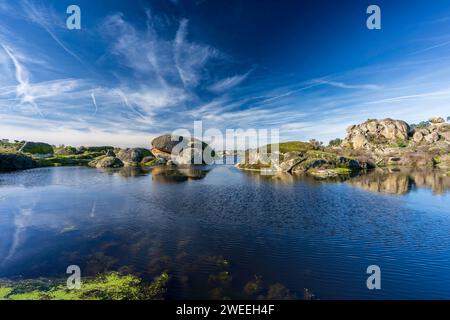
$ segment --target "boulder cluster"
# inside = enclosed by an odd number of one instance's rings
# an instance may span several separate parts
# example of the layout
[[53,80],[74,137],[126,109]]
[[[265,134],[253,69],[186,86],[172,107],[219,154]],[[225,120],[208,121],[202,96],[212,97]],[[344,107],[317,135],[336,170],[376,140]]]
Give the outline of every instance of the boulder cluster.
[[370,119],[358,125],[353,125],[347,128],[347,136],[343,142],[342,146],[357,149],[371,149],[373,145],[384,144],[388,142],[406,142],[411,133],[411,128],[406,121],[389,119],[380,120]]
[[181,136],[166,134],[153,139],[152,144],[151,142],[152,147],[151,151],[155,157],[163,161],[169,165],[181,165],[204,164],[210,164],[214,161],[215,154],[214,150],[206,143],[194,138],[189,138]]
[[417,144],[426,144],[430,145],[439,141],[445,141],[450,142],[450,124],[445,122],[444,118],[437,117],[430,119],[430,125],[425,128],[419,128],[415,130],[412,136],[413,142]]
[[138,166],[151,164],[155,160],[155,156],[148,149],[142,148],[127,148],[125,149],[119,149],[117,153],[113,150],[107,150],[105,155],[98,157],[91,161],[88,165],[92,167],[101,168],[114,168],[126,166]]
[[[107,150],[106,154],[96,158],[89,163],[89,167],[104,168],[110,167],[115,168],[125,166],[150,166],[166,164],[169,165],[187,165],[211,163],[207,160],[213,160],[215,155],[213,150],[205,143],[193,138],[188,138],[180,136],[175,136],[167,134],[155,138],[151,143],[151,150],[143,148],[131,148],[111,150]],[[211,159],[206,159],[205,155],[209,155]]]
[[428,125],[419,127],[412,128],[404,121],[400,120],[386,119],[382,120],[370,119],[360,124],[350,126],[347,130],[347,136],[343,142],[342,147],[357,149],[362,149],[374,151],[381,146],[403,146],[412,145],[410,146],[430,145],[438,143],[440,147],[444,147],[450,145],[450,124],[445,122],[444,118],[438,117],[434,117],[429,120]]
[[361,124],[352,126],[347,129],[347,136],[341,145],[341,152],[347,150],[354,150],[354,153],[362,154],[371,159],[379,166],[392,165],[397,165],[413,167],[435,166],[443,168],[448,168],[450,164],[448,160],[450,149],[450,124],[445,122],[444,118],[434,117],[427,122],[417,126],[410,126],[405,122],[401,120],[383,119],[385,120],[369,120]]
[[[350,126],[347,130],[347,135],[340,145],[327,147],[317,146],[311,143],[308,147],[303,150],[284,152],[268,155],[259,153],[258,150],[247,150],[245,156],[236,167],[247,170],[267,170],[294,173],[302,172],[321,177],[329,177],[347,174],[356,170],[385,166],[428,167],[438,167],[447,170],[450,166],[450,124],[445,122],[443,118],[436,117],[418,126],[411,126],[403,120],[386,119],[380,120],[370,119],[360,124]],[[293,145],[289,141],[286,145]],[[284,143],[280,143],[280,149]]]

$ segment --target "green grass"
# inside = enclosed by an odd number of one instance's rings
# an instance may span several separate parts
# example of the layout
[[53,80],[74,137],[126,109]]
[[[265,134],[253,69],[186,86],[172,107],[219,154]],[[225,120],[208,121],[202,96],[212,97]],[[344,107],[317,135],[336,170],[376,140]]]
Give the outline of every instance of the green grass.
[[335,168],[334,171],[339,175],[348,175],[352,173],[353,171],[352,169],[346,168]]
[[0,300],[147,300],[162,299],[170,276],[164,272],[153,280],[150,284],[146,284],[142,283],[141,279],[132,275],[121,275],[117,273],[111,273],[98,276],[94,278],[86,279],[82,279],[81,288],[79,289],[69,290],[65,284],[56,284],[45,287],[41,285],[41,282],[37,281],[34,289],[28,280],[27,284],[10,282],[6,284],[0,285]]
[[155,159],[152,160],[145,163],[141,163],[142,166],[151,166],[155,165],[158,161],[159,160],[155,158]]
[[388,144],[388,147],[395,148],[404,148],[408,146],[407,142],[406,141],[398,140],[398,141]]
[[271,144],[267,146],[267,152],[269,153],[278,146],[279,152],[281,153],[285,153],[294,151],[301,152],[305,152],[313,149],[313,147],[310,143],[298,141],[293,141],[289,142],[285,142],[277,144]]
[[99,156],[104,154],[101,152],[88,152],[84,152],[86,153],[75,155],[55,155],[49,158],[35,159],[40,167],[65,166],[85,166],[92,160]]

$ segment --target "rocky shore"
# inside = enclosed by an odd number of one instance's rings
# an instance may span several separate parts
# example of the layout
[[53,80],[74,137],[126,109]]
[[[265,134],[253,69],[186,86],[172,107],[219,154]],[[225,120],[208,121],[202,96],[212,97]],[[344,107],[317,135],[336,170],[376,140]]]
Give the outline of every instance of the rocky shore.
[[[330,178],[350,174],[354,172],[381,167],[440,168],[446,174],[450,174],[450,124],[442,118],[436,117],[418,125],[410,125],[403,120],[386,119],[380,120],[370,119],[360,124],[349,126],[345,140],[335,139],[327,147],[316,140],[305,142],[297,141],[281,143],[277,145],[269,145],[264,148],[247,150],[240,154],[241,162],[235,166],[241,170],[283,172],[293,174],[303,173],[321,178]],[[61,146],[57,147],[41,142],[20,142],[10,143],[4,140],[0,143],[0,171],[4,172],[50,166],[88,166],[96,168],[143,167],[167,165],[172,166],[181,166],[206,163],[217,156],[216,152],[206,143],[196,139],[166,134],[153,139],[149,148],[116,148],[112,146],[82,147]],[[228,152],[221,152],[223,157]]]
[[80,147],[62,146],[58,147],[42,142],[17,142],[13,143],[3,140],[0,145],[0,172],[4,172],[29,169],[39,167],[62,166],[87,166],[95,168],[145,167],[149,167],[162,165],[177,166],[205,163],[205,155],[211,159],[215,157],[215,151],[206,143],[193,138],[177,136],[173,137],[167,133],[152,140],[150,149],[142,148],[116,148],[112,146]]
[[450,124],[443,119],[435,117],[418,127],[412,126],[401,120],[386,119],[380,120],[370,119],[363,123],[350,126],[347,130],[347,135],[344,140],[326,147],[314,140],[308,143],[294,142],[281,143],[274,148],[274,145],[267,146],[267,150],[279,149],[274,156],[273,152],[268,158],[260,149],[248,150],[242,160],[236,167],[245,170],[261,170],[292,173],[304,173],[322,178],[327,178],[350,174],[351,172],[382,167],[398,166],[416,168],[439,168],[448,173],[450,166]]

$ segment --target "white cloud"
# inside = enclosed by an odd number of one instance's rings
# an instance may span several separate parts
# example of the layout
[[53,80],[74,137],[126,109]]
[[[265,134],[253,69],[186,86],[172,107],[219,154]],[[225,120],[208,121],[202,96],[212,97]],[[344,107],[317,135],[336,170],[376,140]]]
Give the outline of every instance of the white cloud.
[[22,0],[21,4],[24,12],[28,20],[42,27],[59,46],[67,53],[81,63],[84,64],[81,58],[64,44],[62,40],[57,36],[55,28],[62,27],[63,23],[59,17],[52,8],[43,6],[36,2],[31,2],[27,0]]
[[228,77],[217,82],[209,86],[208,89],[209,90],[216,93],[220,93],[226,91],[227,91],[237,86],[241,83],[248,77],[249,73],[244,73],[246,74],[231,76],[233,77]]
[[181,80],[186,87],[194,87],[198,85],[201,79],[203,69],[207,62],[212,58],[220,56],[219,52],[213,48],[206,46],[193,43],[187,40],[188,19],[183,19],[180,23],[174,42],[174,51],[175,65],[178,71]]
[[7,54],[11,60],[14,66],[15,70],[15,76],[18,83],[16,90],[16,98],[20,100],[20,104],[32,106],[42,117],[43,115],[41,111],[35,101],[35,98],[30,89],[29,78],[28,73],[26,69],[18,60],[10,48],[2,44],[1,45],[2,47]]
[[348,84],[343,82],[333,81],[319,79],[317,80],[313,80],[314,83],[329,85],[335,87],[345,89],[358,89],[375,90],[379,90],[383,88],[382,86],[374,84]]

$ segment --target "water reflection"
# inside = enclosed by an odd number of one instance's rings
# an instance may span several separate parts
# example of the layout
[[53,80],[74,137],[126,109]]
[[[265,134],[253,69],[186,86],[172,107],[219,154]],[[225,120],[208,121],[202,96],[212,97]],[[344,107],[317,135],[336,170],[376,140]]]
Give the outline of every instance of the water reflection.
[[450,188],[450,177],[446,176],[442,171],[430,170],[413,170],[405,168],[399,169],[380,169],[374,170],[366,174],[348,180],[348,183],[354,186],[362,188],[369,191],[403,195],[416,188],[430,188],[434,194],[441,195],[445,193]]
[[272,183],[278,185],[288,185],[300,183],[313,184],[318,184],[338,182],[343,182],[353,177],[365,174],[365,171],[354,172],[350,175],[341,176],[324,179],[317,178],[310,175],[299,173],[294,174],[286,173],[267,174],[263,174],[257,171],[243,171],[244,176],[249,179],[255,181]]
[[199,180],[205,178],[209,172],[210,168],[203,166],[184,166],[175,167],[159,166],[154,168],[153,168],[151,172],[153,181],[163,183],[175,183],[184,182],[190,180]]
[[[108,271],[130,272],[149,280],[166,270],[171,276],[167,297],[173,299],[302,297],[303,288],[310,288],[319,298],[374,298],[373,293],[365,288],[367,264],[379,264],[389,271],[389,280],[376,298],[449,298],[450,238],[449,193],[439,197],[435,194],[448,191],[448,178],[438,171],[387,171],[379,170],[337,180],[319,180],[306,175],[281,174],[270,176],[238,170],[232,166],[164,167],[153,168],[127,168],[108,170],[68,167],[33,170],[0,176],[0,277],[15,278],[64,277],[67,265],[75,264],[81,267],[84,277]],[[408,197],[388,196],[386,192],[403,194],[413,189],[427,187],[423,192],[411,192]],[[411,288],[410,279],[416,279],[420,285]]]
[[278,173],[274,175],[267,175],[254,171],[243,171],[245,177],[251,180],[259,182],[265,182],[277,185],[291,185],[299,183],[320,185],[326,183],[345,182],[353,186],[365,189],[373,192],[395,194],[406,194],[416,188],[429,188],[437,195],[443,195],[450,187],[450,177],[445,174],[445,172],[437,170],[421,170],[405,168],[385,169],[379,169],[355,172],[350,175],[346,175],[325,179],[321,179],[305,174],[300,174]]

